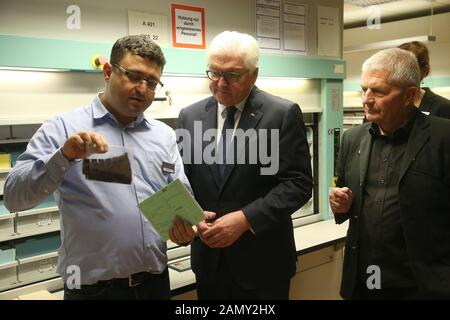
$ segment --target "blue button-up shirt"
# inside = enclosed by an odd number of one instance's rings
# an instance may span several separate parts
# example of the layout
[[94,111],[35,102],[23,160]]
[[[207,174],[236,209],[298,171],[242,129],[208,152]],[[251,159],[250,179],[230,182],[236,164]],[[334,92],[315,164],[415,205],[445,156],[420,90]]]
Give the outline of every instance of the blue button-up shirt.
[[[10,211],[20,211],[32,208],[48,197],[53,191],[61,214],[61,232],[62,244],[59,250],[58,271],[64,280],[71,276],[75,266],[80,268],[81,284],[93,284],[100,280],[126,277],[131,274],[144,271],[160,273],[167,267],[166,244],[138,209],[137,204],[170,182],[178,178],[189,188],[189,183],[184,173],[182,161],[177,147],[175,133],[171,128],[159,121],[140,116],[133,122],[123,127],[103,105],[98,95],[90,104],[45,122],[30,140],[26,150],[19,158],[6,180],[4,197],[5,205]],[[60,150],[67,138],[80,131],[94,131],[104,136],[110,146],[122,146],[132,153],[132,185],[87,180],[82,173],[82,161],[77,160],[70,162],[63,156]],[[174,173],[168,174],[162,171],[163,162],[175,164]]]

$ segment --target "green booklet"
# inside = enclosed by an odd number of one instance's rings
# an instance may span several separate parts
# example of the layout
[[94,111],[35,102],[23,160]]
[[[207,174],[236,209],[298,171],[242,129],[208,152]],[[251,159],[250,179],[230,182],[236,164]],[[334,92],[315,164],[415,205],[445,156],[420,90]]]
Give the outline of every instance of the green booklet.
[[158,232],[162,239],[167,241],[169,239],[168,232],[175,217],[178,216],[184,219],[192,225],[195,225],[206,219],[203,210],[180,180],[178,179],[172,182],[140,203],[138,205],[144,215]]

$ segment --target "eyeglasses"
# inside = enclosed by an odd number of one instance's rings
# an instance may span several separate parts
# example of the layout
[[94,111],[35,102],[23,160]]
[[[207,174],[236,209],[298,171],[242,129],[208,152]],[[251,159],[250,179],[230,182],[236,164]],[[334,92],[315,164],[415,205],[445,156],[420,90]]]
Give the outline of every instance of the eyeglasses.
[[128,70],[117,64],[111,64],[123,73],[130,82],[136,85],[138,85],[142,83],[142,81],[145,81],[147,87],[150,91],[155,92],[161,89],[164,85],[161,81],[153,79],[150,79],[144,78],[140,72],[132,71]]
[[206,74],[209,79],[213,81],[217,81],[222,77],[224,78],[223,79],[229,83],[232,83],[237,81],[245,74],[251,70],[247,70],[243,72],[221,72],[213,70],[206,70]]

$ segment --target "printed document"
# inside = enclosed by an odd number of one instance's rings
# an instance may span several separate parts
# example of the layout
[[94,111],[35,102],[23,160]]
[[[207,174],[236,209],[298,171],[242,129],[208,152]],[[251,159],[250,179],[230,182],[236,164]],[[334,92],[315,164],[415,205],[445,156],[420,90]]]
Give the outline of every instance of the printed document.
[[178,178],[145,200],[138,204],[138,206],[144,215],[158,232],[162,239],[167,241],[169,239],[168,232],[175,217],[178,216],[190,223],[191,225],[195,225],[206,219],[203,210],[180,180]]

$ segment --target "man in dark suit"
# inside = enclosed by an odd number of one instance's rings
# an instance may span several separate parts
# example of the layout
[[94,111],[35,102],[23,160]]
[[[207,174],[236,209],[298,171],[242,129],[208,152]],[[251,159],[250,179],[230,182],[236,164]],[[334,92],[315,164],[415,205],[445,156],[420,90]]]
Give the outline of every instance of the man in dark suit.
[[[312,190],[312,178],[309,151],[302,114],[298,104],[269,94],[255,87],[258,71],[259,48],[255,39],[249,35],[227,31],[218,35],[212,42],[208,51],[208,75],[212,97],[193,104],[180,112],[178,133],[182,129],[192,137],[190,144],[185,138],[179,143],[185,164],[185,169],[196,199],[214,218],[198,224],[199,237],[194,238],[191,244],[192,268],[196,275],[198,299],[288,299],[290,279],[296,272],[296,252],[291,215],[311,198]],[[217,134],[217,139],[198,141],[196,134],[201,133],[203,137],[211,136],[207,132]],[[218,151],[210,153],[211,146]],[[222,135],[224,127],[227,135]]]
[[415,56],[409,52],[397,48],[379,51],[362,64],[362,100],[368,122],[344,132],[337,170],[338,174],[337,187],[330,190],[330,205],[338,224],[350,219],[350,223],[346,243],[341,291],[343,297],[349,299],[395,299],[450,298],[450,120],[424,115],[413,105],[420,81],[420,72]]

